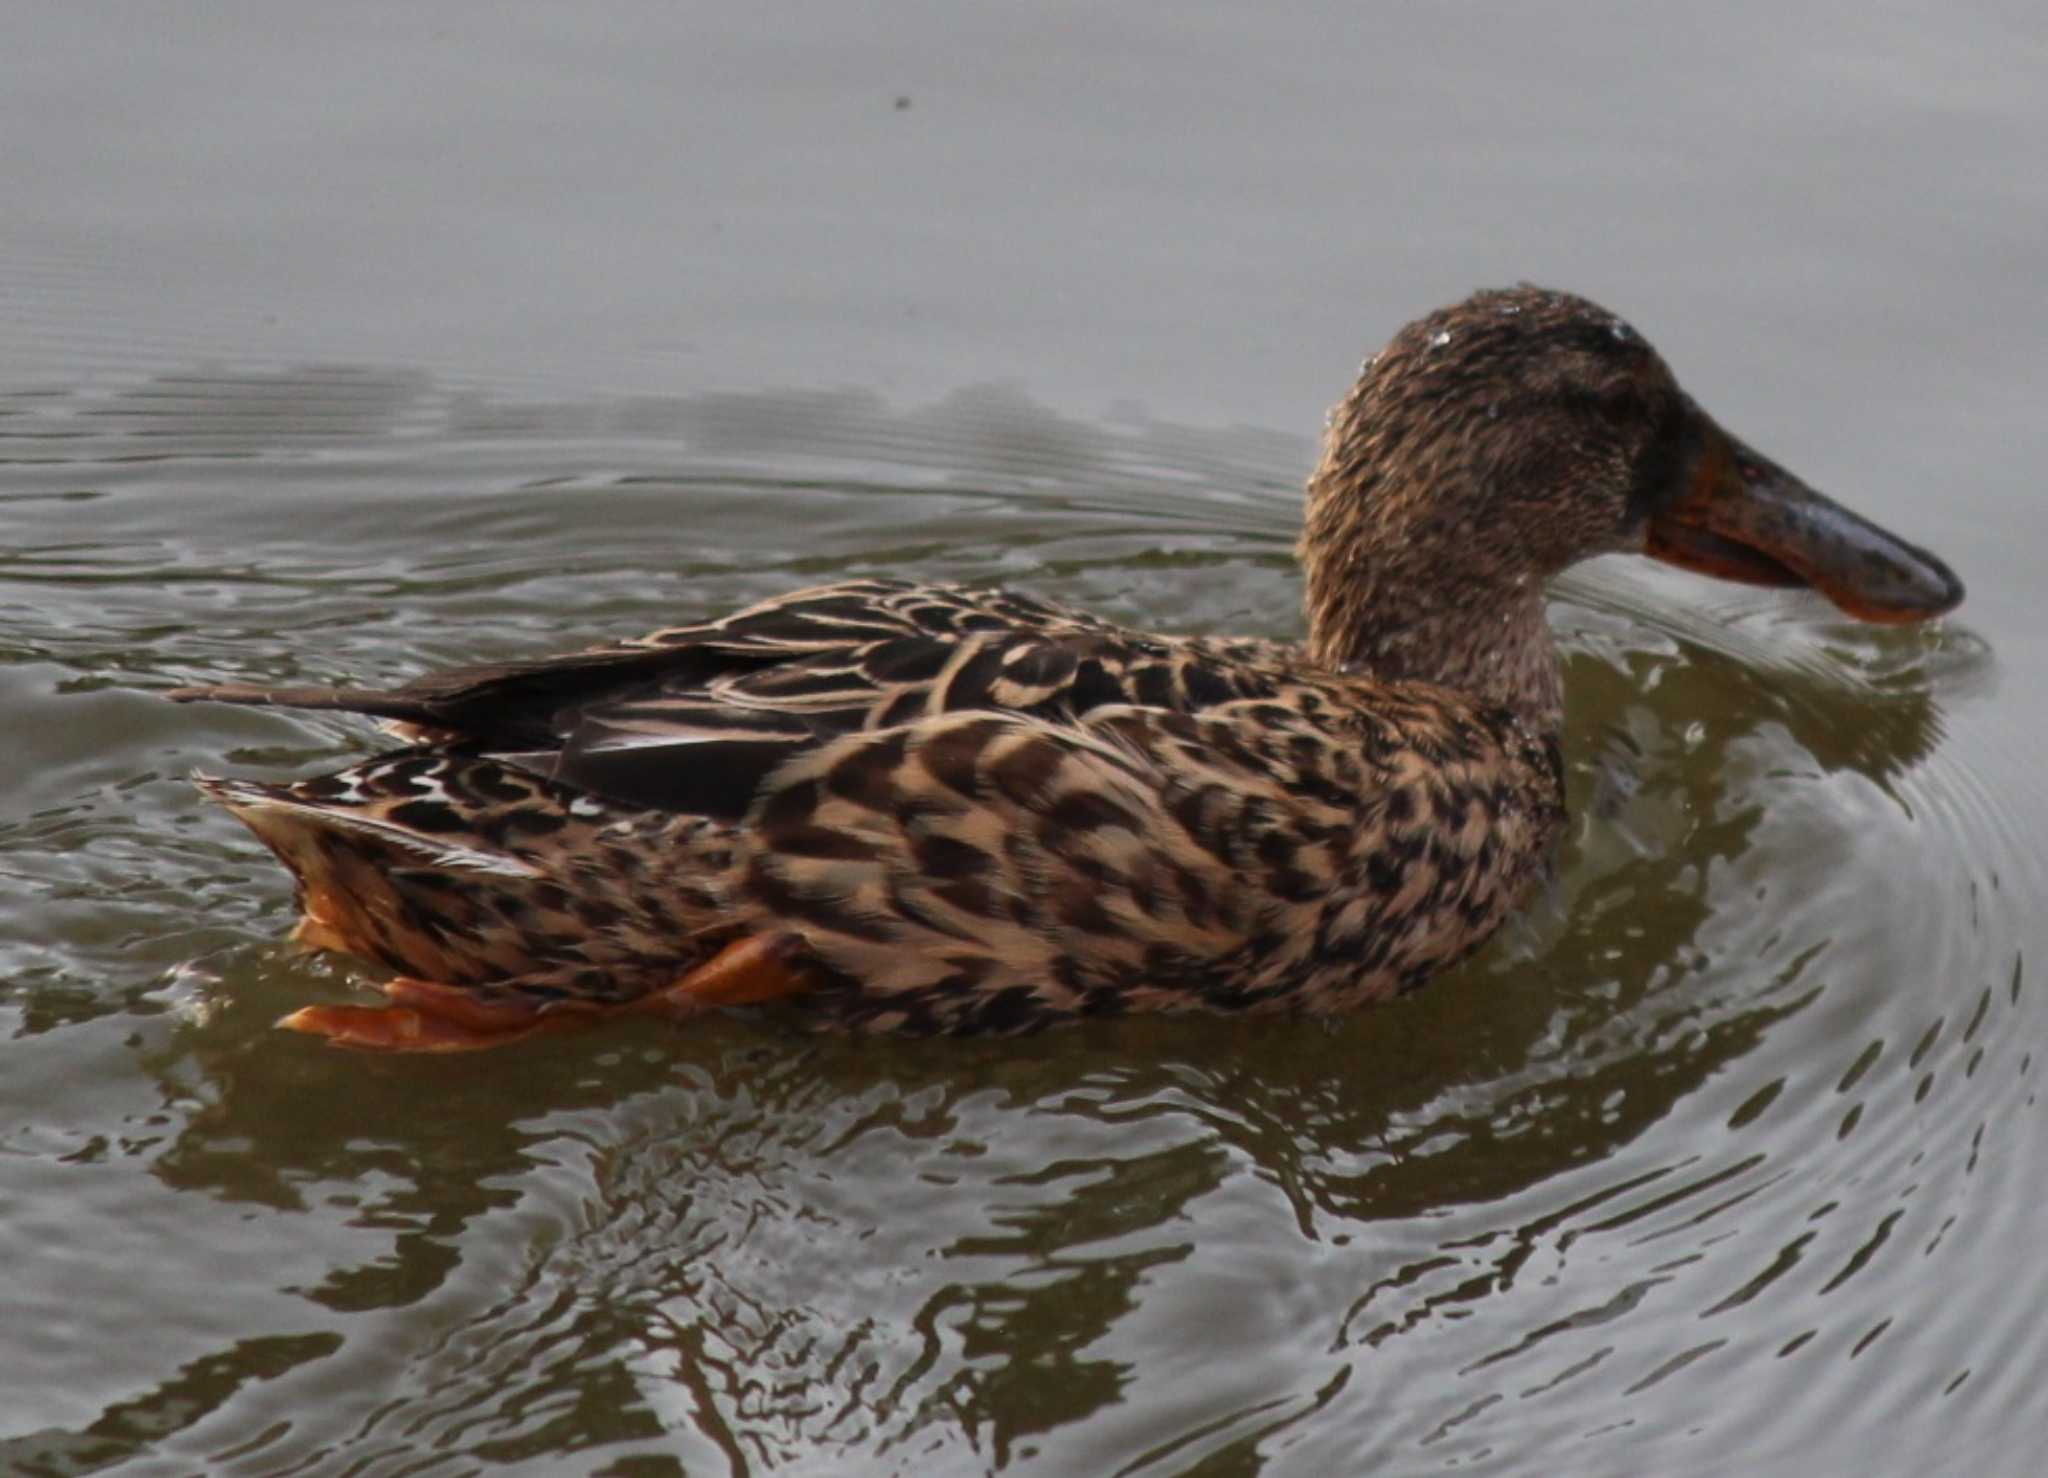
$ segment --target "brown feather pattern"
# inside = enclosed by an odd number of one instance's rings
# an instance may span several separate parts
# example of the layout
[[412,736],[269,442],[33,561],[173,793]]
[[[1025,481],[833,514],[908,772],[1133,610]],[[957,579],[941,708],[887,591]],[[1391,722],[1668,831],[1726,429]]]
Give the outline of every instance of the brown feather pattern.
[[[313,934],[403,974],[502,993],[621,1002],[669,983],[729,938],[769,930],[797,935],[820,980],[811,1005],[819,1020],[898,1032],[1018,1030],[1058,1016],[1170,1008],[1340,1010],[1413,986],[1491,933],[1538,870],[1563,809],[1555,746],[1456,695],[1315,670],[1279,644],[1138,635],[1040,601],[944,586],[869,579],[824,587],[586,654],[613,675],[622,651],[641,656],[622,691],[594,691],[581,655],[440,674],[358,705],[345,689],[315,695],[418,725],[437,740],[318,779],[279,785],[206,781],[294,870]],[[198,689],[177,697],[242,699],[244,689]]]
[[1578,557],[1647,547],[1646,524],[1698,492],[1732,443],[1682,393],[1654,352],[1615,318],[1580,298],[1521,288],[1479,295],[1403,328],[1333,414],[1301,541],[1310,632],[1306,645],[1139,633],[1024,595],[905,581],[856,579],[773,598],[721,618],[559,656],[436,672],[388,691],[224,686],[176,690],[173,698],[350,710],[381,719],[415,747],[297,783],[202,781],[293,870],[305,915],[300,937],[490,1001],[616,1005],[659,993],[734,941],[764,940],[811,984],[803,1007],[816,1022],[907,1032],[1010,1031],[1069,1016],[1172,1009],[1339,1012],[1410,989],[1486,941],[1544,870],[1562,823],[1561,686],[1542,607],[1542,581]]

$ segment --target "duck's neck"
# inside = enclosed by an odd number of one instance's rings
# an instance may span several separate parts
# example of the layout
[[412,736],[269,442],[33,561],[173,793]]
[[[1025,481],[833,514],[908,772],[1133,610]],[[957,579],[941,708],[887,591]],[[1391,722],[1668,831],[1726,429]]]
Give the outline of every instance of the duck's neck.
[[1560,732],[1565,722],[1565,686],[1544,609],[1542,580],[1504,572],[1476,541],[1464,538],[1453,551],[1442,551],[1442,543],[1354,518],[1335,518],[1312,484],[1308,526],[1300,546],[1309,612],[1309,657],[1320,663],[1401,682],[1433,682],[1509,710],[1542,736]]
[[1509,423],[1467,414],[1446,435],[1440,398],[1408,393],[1404,377],[1383,374],[1399,342],[1367,365],[1355,387],[1332,413],[1320,462],[1308,481],[1299,554],[1304,573],[1309,655],[1322,664],[1387,679],[1435,683],[1512,712],[1536,733],[1555,737],[1562,728],[1562,679],[1546,613],[1538,550],[1545,541],[1494,511],[1504,502],[1488,487],[1497,467],[1515,464],[1497,445]]
[[1563,714],[1561,670],[1546,616],[1542,584],[1532,579],[1506,584],[1446,581],[1442,570],[1387,571],[1395,578],[1374,578],[1375,571],[1351,568],[1335,586],[1332,571],[1310,566],[1308,591],[1309,655],[1319,664],[1387,679],[1438,684],[1513,713],[1538,734],[1554,735],[1561,731]]

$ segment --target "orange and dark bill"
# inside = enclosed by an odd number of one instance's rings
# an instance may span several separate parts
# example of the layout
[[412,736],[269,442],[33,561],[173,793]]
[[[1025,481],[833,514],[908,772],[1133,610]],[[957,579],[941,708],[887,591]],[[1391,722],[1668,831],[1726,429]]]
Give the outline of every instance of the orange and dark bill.
[[1748,584],[1813,587],[1850,615],[1872,622],[1908,623],[1939,615],[1957,607],[1964,595],[1962,583],[1941,560],[1837,504],[1720,429],[1695,409],[1698,419],[1675,499],[1650,518],[1645,552],[1668,563]]

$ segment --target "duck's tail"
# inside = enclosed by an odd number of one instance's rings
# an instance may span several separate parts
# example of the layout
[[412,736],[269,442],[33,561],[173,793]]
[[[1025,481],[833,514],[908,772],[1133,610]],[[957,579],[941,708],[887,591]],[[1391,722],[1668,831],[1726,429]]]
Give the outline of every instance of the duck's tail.
[[292,937],[310,947],[342,951],[418,979],[465,987],[588,967],[592,993],[623,999],[666,982],[708,949],[696,939],[722,914],[718,839],[696,835],[707,822],[622,811],[486,757],[430,750],[397,752],[324,777],[278,784],[195,776],[199,789],[234,813],[293,873],[301,915]]

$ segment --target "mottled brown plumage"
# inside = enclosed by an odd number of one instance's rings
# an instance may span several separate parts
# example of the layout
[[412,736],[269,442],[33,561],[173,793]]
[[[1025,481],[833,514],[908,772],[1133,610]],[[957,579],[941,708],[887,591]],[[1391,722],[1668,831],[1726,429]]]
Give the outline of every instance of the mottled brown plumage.
[[388,1008],[314,1008],[287,1020],[343,1042],[442,1049],[482,1044],[605,1010],[667,1010],[793,995],[818,1023],[929,1033],[1024,1029],[1059,1017],[1164,1009],[1339,1012],[1410,989],[1484,942],[1542,873],[1563,818],[1560,678],[1543,611],[1543,581],[1587,555],[1631,549],[1747,581],[1814,584],[1859,616],[1911,620],[1953,607],[1962,590],[1941,563],[1829,503],[1717,429],[1634,332],[1585,300],[1527,287],[1478,295],[1402,329],[1333,413],[1301,540],[1310,636],[1302,650],[1262,641],[1144,635],[1020,595],[870,579],[797,592],[724,618],[565,656],[437,673],[389,691],[220,687],[177,690],[175,698],[352,710],[382,718],[414,746],[323,778],[279,785],[202,780],[288,864],[299,882],[305,942],[353,953],[397,971]]

